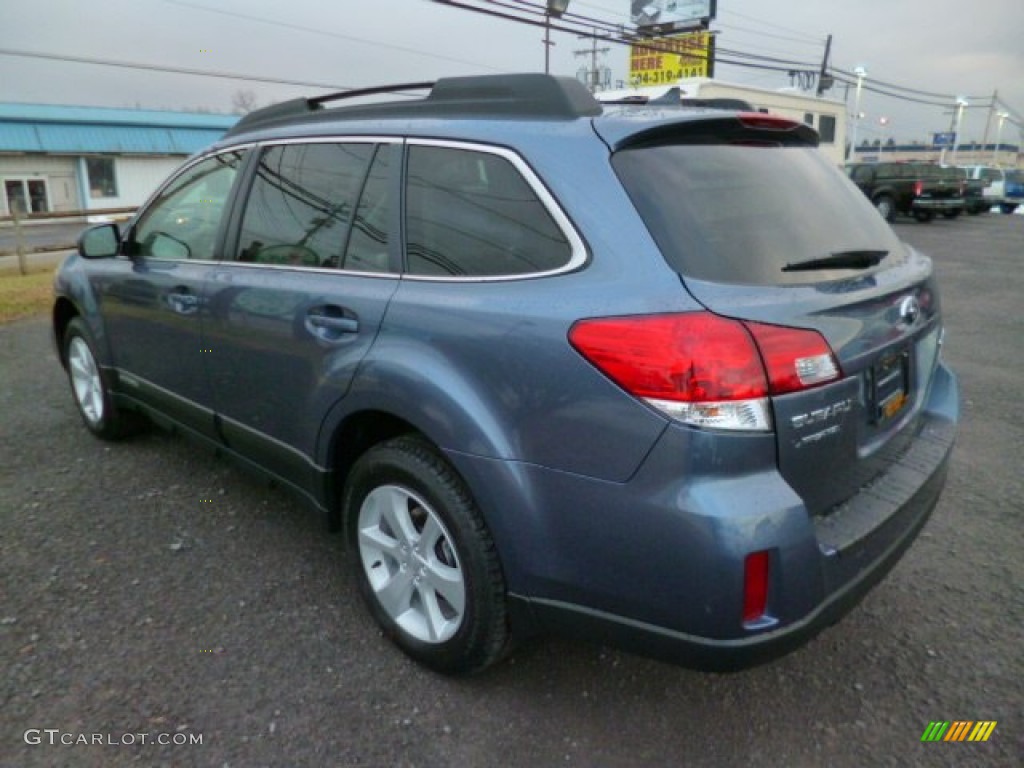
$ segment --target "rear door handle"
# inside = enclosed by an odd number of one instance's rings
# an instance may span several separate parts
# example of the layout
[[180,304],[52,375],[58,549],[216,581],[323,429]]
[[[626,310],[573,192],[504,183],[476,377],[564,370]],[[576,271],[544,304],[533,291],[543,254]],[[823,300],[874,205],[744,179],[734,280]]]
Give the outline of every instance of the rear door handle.
[[310,315],[308,319],[310,324],[314,327],[328,329],[344,333],[354,333],[358,332],[358,322],[355,318],[343,317],[335,317],[320,315]]
[[326,341],[336,341],[341,337],[356,334],[359,329],[358,319],[350,312],[346,313],[344,309],[335,305],[328,305],[315,307],[308,310],[306,320],[307,329],[315,336]]
[[186,287],[179,287],[167,294],[167,302],[173,311],[182,314],[189,314],[193,313],[197,310],[200,300],[198,296],[191,293]]

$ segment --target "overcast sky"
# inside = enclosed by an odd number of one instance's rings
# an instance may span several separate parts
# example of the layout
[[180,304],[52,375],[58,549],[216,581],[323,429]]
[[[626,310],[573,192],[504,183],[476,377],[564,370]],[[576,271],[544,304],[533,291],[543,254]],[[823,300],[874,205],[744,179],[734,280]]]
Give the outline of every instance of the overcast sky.
[[[422,0],[35,0],[0,0],[0,50],[15,50],[232,73],[346,87],[433,79],[444,75],[543,70],[543,31]],[[1024,0],[773,0],[718,0],[718,17],[712,24],[722,48],[814,63],[821,62],[826,34],[833,34],[832,62],[847,70],[864,65],[869,85],[875,79],[939,94],[990,98],[994,90],[1024,120]],[[231,112],[233,94],[242,89],[253,91],[260,106],[293,96],[321,93],[316,87],[247,82],[0,55],[0,101],[185,109],[200,107]],[[859,136],[927,140],[931,132],[949,129],[952,108],[913,104],[864,92],[861,108],[866,114]],[[573,0],[569,10],[617,23],[628,23],[630,0]],[[572,55],[588,42],[555,31],[552,71],[573,76],[586,60]],[[717,77],[775,89],[791,84],[785,73],[719,66]],[[988,111],[976,98],[965,112],[961,141],[982,140]],[[626,77],[627,47],[614,45],[604,60],[618,80]],[[1019,141],[1017,126],[1006,125],[1002,140]],[[847,89],[838,86],[831,95],[842,99]],[[889,118],[887,128],[878,127],[879,117]],[[996,140],[993,120],[988,140]]]

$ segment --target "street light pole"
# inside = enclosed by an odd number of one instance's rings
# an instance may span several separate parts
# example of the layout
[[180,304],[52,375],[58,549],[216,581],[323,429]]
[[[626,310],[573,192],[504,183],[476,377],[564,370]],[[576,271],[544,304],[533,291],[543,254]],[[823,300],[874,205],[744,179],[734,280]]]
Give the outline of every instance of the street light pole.
[[879,150],[879,162],[882,158],[882,152],[884,151],[885,129],[889,121],[889,118],[885,116],[881,116],[878,121],[880,127]]
[[955,119],[954,143],[952,155],[952,164],[955,166],[957,162],[958,149],[960,141],[960,130],[963,112],[964,109],[969,103],[965,97],[959,96],[956,99],[957,109]]
[[1009,117],[1009,113],[1002,111],[998,113],[999,121],[997,127],[997,132],[995,146],[993,150],[992,164],[996,166],[998,165],[998,156],[1002,131],[1005,121]]
[[544,41],[545,53],[545,66],[544,70],[545,74],[550,74],[550,49],[552,45],[550,38],[551,26],[551,17],[559,18],[565,13],[568,7],[570,0],[547,0],[545,12],[545,37]]
[[859,121],[861,117],[860,108],[861,97],[863,81],[866,76],[866,69],[862,66],[858,66],[853,70],[857,78],[855,97],[855,105],[853,117],[853,126],[851,144],[850,160],[856,162],[857,136]]

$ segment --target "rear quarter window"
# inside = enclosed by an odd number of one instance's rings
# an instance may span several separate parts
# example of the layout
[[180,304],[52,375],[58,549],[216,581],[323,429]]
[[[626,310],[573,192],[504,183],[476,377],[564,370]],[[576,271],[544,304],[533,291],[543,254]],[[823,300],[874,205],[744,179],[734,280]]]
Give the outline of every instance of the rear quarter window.
[[612,156],[613,167],[669,265],[683,276],[718,282],[772,285],[817,282],[867,273],[845,270],[782,272],[786,265],[852,250],[885,250],[890,254],[876,269],[903,254],[902,245],[862,192],[816,148],[757,146],[668,144],[625,149]]
[[511,161],[499,154],[484,151],[429,145],[414,145],[409,148],[406,197],[407,267],[411,275],[446,277],[499,277],[545,273],[568,266],[573,255],[570,243],[534,190]]

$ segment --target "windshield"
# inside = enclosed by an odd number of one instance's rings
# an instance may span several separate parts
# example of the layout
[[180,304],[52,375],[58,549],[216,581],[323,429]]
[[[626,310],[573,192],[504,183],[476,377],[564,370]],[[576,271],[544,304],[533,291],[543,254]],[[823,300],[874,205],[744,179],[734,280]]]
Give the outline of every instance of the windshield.
[[845,268],[813,271],[783,271],[784,266],[849,251],[884,251],[889,254],[880,264],[902,257],[904,250],[890,227],[875,210],[860,190],[816,148],[756,146],[667,144],[622,150],[613,156],[612,165],[669,264],[682,275],[717,282],[752,284],[788,284],[818,282],[866,273]]

